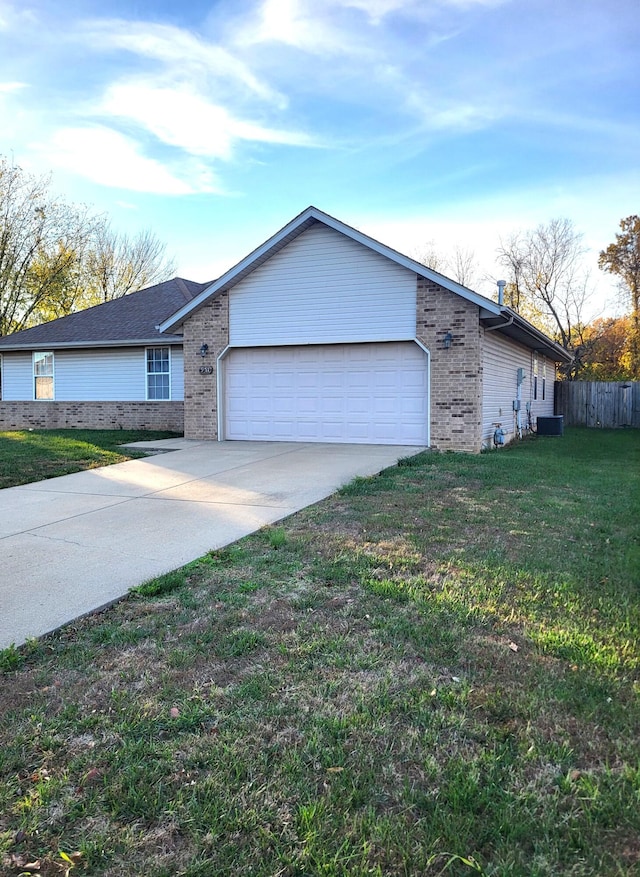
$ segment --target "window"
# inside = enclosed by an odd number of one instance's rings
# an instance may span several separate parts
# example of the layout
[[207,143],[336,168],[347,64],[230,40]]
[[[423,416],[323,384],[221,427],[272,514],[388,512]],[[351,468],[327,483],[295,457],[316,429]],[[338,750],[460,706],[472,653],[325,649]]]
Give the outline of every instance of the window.
[[542,369],[542,400],[545,401],[546,385],[546,360],[547,359],[543,358]]
[[2,355],[0,355],[0,400],[2,400]]
[[533,399],[537,401],[538,395],[538,354],[534,352],[533,355]]
[[54,356],[53,352],[34,352],[33,357],[34,393],[34,399],[39,400],[54,400]]
[[170,356],[168,347],[158,347],[156,348],[147,348],[146,353],[147,388],[147,400],[170,400]]

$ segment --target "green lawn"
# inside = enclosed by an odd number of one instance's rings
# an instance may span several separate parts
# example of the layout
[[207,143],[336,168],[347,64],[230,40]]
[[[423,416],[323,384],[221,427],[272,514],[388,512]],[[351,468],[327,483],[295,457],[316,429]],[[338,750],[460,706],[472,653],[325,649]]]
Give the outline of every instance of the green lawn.
[[168,438],[175,436],[173,432],[127,430],[93,430],[63,429],[59,430],[25,430],[0,432],[0,488],[15,486],[93,468],[121,462],[137,457],[144,456],[143,452],[130,449],[124,450],[120,445],[130,442]]
[[75,623],[47,640],[0,653],[0,854],[2,874],[19,874],[37,859],[41,874],[58,874],[65,863],[71,874],[160,877],[307,877],[366,877],[485,874],[508,877],[640,874],[640,610],[640,432],[568,430],[563,438],[539,438],[481,456],[424,453],[371,479],[358,479],[330,499],[137,590],[128,599],[98,616]]

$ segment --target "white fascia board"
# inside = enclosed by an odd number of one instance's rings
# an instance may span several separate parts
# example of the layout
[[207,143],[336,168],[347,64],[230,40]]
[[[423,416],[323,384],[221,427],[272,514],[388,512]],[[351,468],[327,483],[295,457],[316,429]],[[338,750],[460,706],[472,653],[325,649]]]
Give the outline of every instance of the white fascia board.
[[180,323],[186,316],[205,302],[219,290],[232,283],[235,278],[256,263],[261,263],[263,259],[271,250],[275,250],[284,239],[311,218],[317,218],[312,214],[319,213],[314,207],[309,207],[261,245],[243,259],[170,317],[158,326],[160,332],[164,332]]
[[537,340],[543,344],[545,348],[554,351],[558,357],[556,361],[561,362],[572,362],[573,356],[569,353],[559,344],[514,311],[508,309],[508,315],[513,314],[514,318],[513,322],[529,335],[532,339]]
[[187,316],[220,290],[233,284],[234,279],[243,274],[254,265],[260,264],[288,238],[312,219],[318,221],[415,273],[436,283],[478,306],[486,309],[497,316],[502,310],[497,303],[465,287],[347,225],[311,205],[270,238],[157,327],[162,332],[169,330],[182,322]]

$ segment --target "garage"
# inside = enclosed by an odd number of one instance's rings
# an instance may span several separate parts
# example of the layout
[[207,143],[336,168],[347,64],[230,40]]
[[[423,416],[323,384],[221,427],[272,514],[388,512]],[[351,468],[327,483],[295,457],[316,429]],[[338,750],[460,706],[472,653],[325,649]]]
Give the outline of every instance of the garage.
[[428,442],[428,359],[423,349],[414,342],[389,342],[241,348],[230,349],[222,364],[223,414],[223,438],[235,440],[303,441],[390,444],[426,446]]

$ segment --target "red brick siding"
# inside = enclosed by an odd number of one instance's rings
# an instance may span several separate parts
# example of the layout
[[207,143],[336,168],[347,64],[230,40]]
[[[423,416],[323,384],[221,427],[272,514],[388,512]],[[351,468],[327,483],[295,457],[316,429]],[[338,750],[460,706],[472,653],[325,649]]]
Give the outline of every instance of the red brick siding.
[[[229,344],[229,318],[228,293],[224,292],[210,301],[186,319],[183,328],[185,421],[184,426],[185,437],[196,439],[218,439],[217,418],[217,357]],[[208,355],[204,358],[200,356],[199,351],[203,342],[209,345]],[[199,370],[201,366],[214,367],[211,374],[201,374]]]
[[183,431],[184,417],[184,403],[180,401],[137,402],[132,401],[1,401],[0,406],[0,429],[8,430],[33,428],[40,429],[80,428],[85,429],[138,429]]
[[[482,340],[478,307],[429,280],[417,278],[417,314],[416,327],[417,337],[431,353],[430,395],[431,423],[431,445],[434,449],[479,452],[481,448],[482,428],[481,416],[482,396]],[[449,330],[453,337],[451,348],[444,349],[444,338]]]

